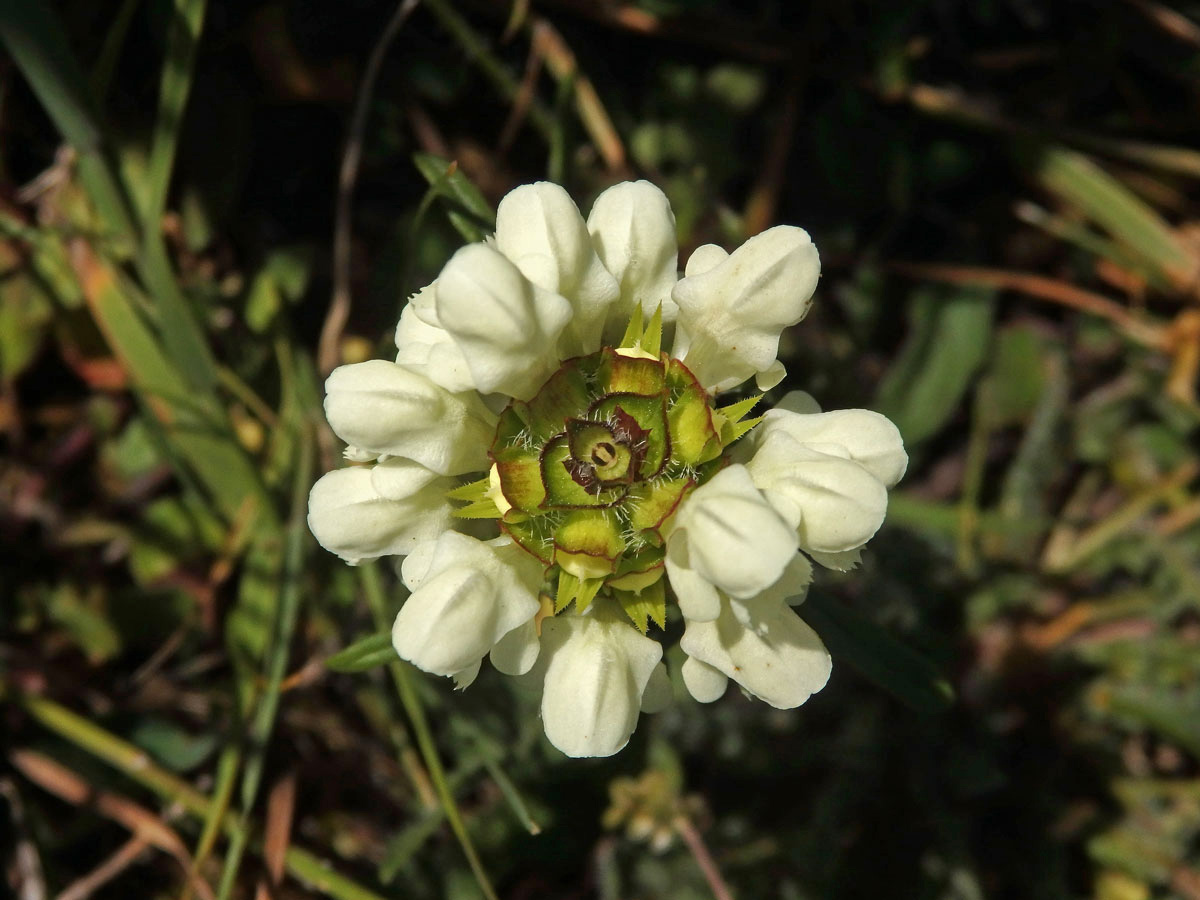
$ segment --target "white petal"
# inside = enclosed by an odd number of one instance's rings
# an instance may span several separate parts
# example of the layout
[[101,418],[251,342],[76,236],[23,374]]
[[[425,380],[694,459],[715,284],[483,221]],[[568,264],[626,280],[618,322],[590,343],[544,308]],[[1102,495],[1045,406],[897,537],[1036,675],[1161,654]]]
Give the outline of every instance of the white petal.
[[728,390],[758,373],[771,373],[776,360],[781,329],[797,323],[807,314],[820,270],[819,256],[806,231],[790,226],[777,226],[754,236],[715,267],[680,280],[674,288],[673,298],[679,306],[678,326],[687,335],[686,352],[677,343],[675,351],[706,388],[715,391]]
[[386,500],[404,500],[432,484],[437,483],[443,493],[453,486],[454,480],[438,474],[416,462],[400,457],[390,457],[370,468],[372,485],[377,493]]
[[609,310],[607,331],[620,337],[635,306],[642,307],[644,316],[649,317],[662,303],[664,322],[673,322],[678,311],[670,295],[678,276],[677,245],[675,219],[667,198],[658,187],[645,180],[615,184],[597,198],[586,222],[598,257],[617,282],[620,290],[619,299]]
[[695,573],[731,596],[745,598],[758,593],[776,582],[798,549],[796,534],[755,486],[745,466],[731,465],[719,472],[709,481],[688,495],[677,514],[669,541],[686,540],[686,563]]
[[537,565],[530,560],[531,568],[521,568],[521,561],[507,553],[508,545],[495,546],[455,532],[441,534],[432,550],[422,546],[420,558],[402,568],[402,577],[413,592],[399,612],[392,630],[393,643],[399,655],[425,671],[450,677],[478,663],[504,635],[532,619],[539,607],[535,584]]
[[748,629],[740,623],[727,605],[716,622],[689,623],[679,645],[689,656],[718,670],[737,682],[749,692],[777,708],[795,708],[826,684],[832,667],[830,656],[816,633],[788,607],[784,606],[759,629]]
[[682,614],[686,620],[707,621],[716,619],[720,612],[720,595],[712,583],[694,571],[690,566],[687,532],[676,529],[668,541],[665,562],[666,573]]
[[875,534],[886,516],[887,492],[883,484],[857,461],[825,451],[840,449],[827,444],[818,449],[798,441],[781,429],[766,433],[746,466],[753,480],[780,515],[795,528],[801,548],[824,552],[841,552],[860,547]]
[[755,376],[756,388],[762,392],[766,392],[779,384],[786,376],[786,369],[781,362],[775,360],[767,369],[759,372]]
[[487,452],[493,437],[496,419],[473,394],[453,394],[422,375],[385,360],[372,360],[336,368],[326,381],[325,411],[331,427],[346,443],[376,453],[410,458],[441,474],[452,475],[488,468]]
[[661,644],[637,632],[628,622],[600,620],[592,616],[561,615],[543,622],[543,652],[549,659],[545,674],[541,712],[547,737],[562,753],[572,757],[600,757],[613,755],[626,745],[637,724],[643,693],[662,654]]
[[475,386],[466,359],[448,332],[438,326],[430,325],[420,319],[415,307],[411,301],[403,310],[395,334],[397,350],[396,363],[424,375],[435,383],[454,393],[474,390]]
[[487,244],[475,243],[459,249],[446,265],[439,278],[436,295],[437,313],[441,326],[450,334],[466,360],[476,389],[482,393],[501,393],[520,399],[529,399],[560,364],[557,348],[559,337],[572,315],[571,304],[561,296],[531,283],[503,254]]
[[481,666],[481,661],[477,661],[461,671],[452,674],[456,690],[464,690],[471,685],[478,676]]
[[[773,431],[783,431],[798,441],[853,460],[859,464],[887,487],[891,487],[899,481],[905,472],[908,460],[900,433],[894,424],[880,413],[861,409],[849,409],[807,415],[776,407],[765,414],[763,422],[751,434],[755,442],[761,442]],[[820,445],[829,445],[842,449],[832,451]]]
[[700,703],[710,703],[719,699],[726,691],[728,678],[724,673],[689,655],[685,660],[681,668],[682,679],[690,694]]
[[861,549],[856,548],[851,550],[836,552],[825,552],[810,550],[806,551],[816,562],[825,567],[844,572],[857,568],[861,563]]
[[771,621],[779,610],[789,604],[795,605],[803,601],[806,596],[813,577],[813,568],[811,562],[798,552],[793,558],[778,581],[757,595],[744,599],[730,598],[728,602],[733,614],[743,626],[763,632],[767,622]]
[[798,390],[787,392],[773,409],[785,410],[799,414],[814,414],[821,413],[821,407],[815,398],[807,392]]
[[673,694],[671,681],[664,662],[659,662],[653,669],[642,696],[641,707],[641,712],[651,714],[660,712],[670,704]]
[[495,241],[498,250],[515,263],[528,279],[545,290],[568,298],[574,311],[574,320],[571,325],[576,345],[568,349],[568,356],[599,350],[601,332],[611,304],[616,300],[619,291],[616,281],[597,256],[586,225],[573,201],[561,186],[547,181],[517,187],[503,198],[498,207]]
[[685,269],[685,276],[689,277],[702,274],[711,270],[728,258],[729,254],[724,248],[714,244],[705,244],[696,248],[688,259]]
[[530,620],[501,637],[492,649],[490,655],[491,662],[495,668],[506,675],[515,676],[524,675],[532,669],[539,657],[540,643],[534,620]]
[[451,527],[452,519],[450,505],[444,498],[451,479],[436,479],[406,497],[383,498],[374,486],[372,469],[353,467],[328,472],[317,481],[309,494],[308,525],[321,546],[352,563],[385,555],[404,555]]

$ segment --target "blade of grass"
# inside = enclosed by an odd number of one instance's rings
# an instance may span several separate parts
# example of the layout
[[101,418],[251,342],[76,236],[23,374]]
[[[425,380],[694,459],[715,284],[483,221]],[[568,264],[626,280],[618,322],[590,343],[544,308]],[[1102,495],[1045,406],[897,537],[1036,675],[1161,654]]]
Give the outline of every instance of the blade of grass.
[[1047,190],[1081,209],[1091,219],[1157,269],[1172,283],[1180,287],[1190,285],[1196,274],[1196,261],[1185,252],[1169,225],[1153,210],[1117,180],[1085,156],[1059,147],[1041,146],[1025,157],[1032,173]]
[[[223,749],[218,761],[216,785],[202,829],[193,854],[192,871],[197,874],[212,851],[221,832],[226,814],[229,808],[241,763],[241,744],[236,738],[229,741]],[[190,900],[192,893],[192,884],[190,878],[184,885],[180,900]]]
[[290,646],[299,612],[305,553],[309,538],[306,516],[308,490],[311,485],[314,444],[311,433],[305,433],[299,438],[292,490],[292,510],[287,529],[284,563],[272,641],[267,653],[266,682],[248,731],[249,747],[240,786],[241,809],[238,834],[230,838],[217,897],[224,900],[232,894],[249,835],[249,821],[261,782],[266,754],[279,705],[281,684],[286,670]]
[[[184,378],[195,390],[211,395],[217,383],[216,365],[201,329],[189,309],[173,273],[157,219],[145,226],[139,222],[128,190],[111,163],[87,91],[86,78],[65,40],[65,29],[49,3],[14,3],[0,19],[0,35],[57,128],[79,156],[79,176],[112,239],[137,249],[135,261],[149,296],[153,298],[167,352]],[[164,125],[177,131],[180,123],[177,119]],[[184,77],[190,81],[190,68]]]
[[160,87],[160,98],[148,164],[149,197],[144,216],[148,232],[156,228],[164,212],[180,133],[190,90],[195,58],[204,20],[206,5],[205,0],[174,0]]
[[[461,815],[436,748],[424,709],[412,683],[412,667],[398,659],[390,667],[399,697],[415,733],[420,751],[451,828],[459,842],[480,888],[487,900],[499,900],[479,858]],[[390,629],[389,612],[377,565],[367,564],[359,567],[358,572],[367,600],[378,630]]]
[[[4,685],[0,682],[0,701],[11,699],[40,725],[72,745],[104,762],[169,803],[176,803],[194,817],[204,819],[212,814],[213,801],[183,780],[155,764],[142,749],[127,742],[82,716],[47,698],[24,694],[6,695]],[[385,900],[380,895],[337,873],[322,859],[294,845],[287,850],[285,864],[290,874],[304,884],[334,900]],[[230,838],[244,827],[230,814],[222,818],[222,830]],[[253,845],[257,852],[259,846],[256,841]]]

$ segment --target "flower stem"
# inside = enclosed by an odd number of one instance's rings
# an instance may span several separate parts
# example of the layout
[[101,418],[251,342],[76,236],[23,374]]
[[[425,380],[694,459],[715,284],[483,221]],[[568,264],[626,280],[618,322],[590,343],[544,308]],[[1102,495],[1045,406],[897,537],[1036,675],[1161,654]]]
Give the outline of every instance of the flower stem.
[[673,822],[673,826],[692,854],[703,874],[716,900],[733,900],[733,896],[701,836],[689,818],[683,815],[678,815]]

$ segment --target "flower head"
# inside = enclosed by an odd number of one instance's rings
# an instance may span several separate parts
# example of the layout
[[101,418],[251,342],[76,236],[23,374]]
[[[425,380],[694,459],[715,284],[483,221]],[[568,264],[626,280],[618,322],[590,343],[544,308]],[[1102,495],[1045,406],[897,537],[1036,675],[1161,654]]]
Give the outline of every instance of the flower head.
[[540,681],[545,734],[567,756],[606,756],[626,745],[641,714],[662,707],[671,694],[660,643],[673,605],[683,617],[683,684],[702,703],[721,697],[730,678],[774,707],[795,708],[827,682],[831,660],[820,640],[789,605],[804,599],[813,563],[848,569],[883,521],[889,488],[903,475],[908,460],[894,425],[864,409],[822,413],[808,395],[794,393],[759,418],[747,418],[758,399],[717,400],[750,379],[766,390],[785,377],[777,355],[780,332],[805,317],[819,274],[819,255],[805,231],[788,225],[769,229],[730,253],[710,244],[695,250],[679,278],[674,218],[664,194],[648,182],[617,184],[599,196],[586,222],[563,189],[547,182],[519,187],[500,202],[495,238],[459,249],[434,282],[412,297],[396,328],[397,361],[371,361],[337,368],[326,384],[326,415],[357,465],[325,474],[310,493],[309,524],[321,544],[351,563],[387,555],[406,556],[400,573],[411,594],[397,617],[392,640],[400,656],[426,671],[471,684],[485,656],[502,672]]

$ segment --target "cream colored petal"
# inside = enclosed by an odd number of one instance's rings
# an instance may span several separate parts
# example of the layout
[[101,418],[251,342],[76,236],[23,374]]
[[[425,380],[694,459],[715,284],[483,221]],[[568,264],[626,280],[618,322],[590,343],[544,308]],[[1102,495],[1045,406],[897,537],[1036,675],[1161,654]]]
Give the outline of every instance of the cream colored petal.
[[806,231],[790,226],[776,226],[748,240],[725,260],[711,268],[678,281],[672,295],[679,307],[678,326],[686,337],[682,346],[677,342],[675,351],[706,388],[716,391],[730,390],[754,375],[776,373],[779,336],[783,328],[798,323],[807,313],[820,271],[819,256]]
[[708,621],[717,618],[720,612],[720,594],[712,583],[695,572],[690,566],[687,531],[677,529],[668,541],[665,559],[665,570],[673,592],[683,615],[686,620]]
[[386,555],[404,555],[452,526],[451,507],[444,497],[444,484],[434,481],[406,497],[384,498],[374,487],[371,468],[353,467],[329,472],[316,482],[309,495],[308,522],[311,531],[322,546],[352,564]]
[[441,535],[433,548],[422,547],[417,559],[402,566],[402,576],[412,592],[397,617],[393,629],[393,643],[399,655],[425,671],[450,677],[477,664],[505,635],[533,619],[539,607],[535,587],[530,587],[530,572],[508,554],[509,544],[484,542],[449,531]]
[[465,358],[449,333],[440,327],[427,324],[418,317],[414,307],[411,303],[403,309],[395,334],[397,349],[396,363],[421,374],[454,394],[474,390],[475,385]]
[[474,244],[461,248],[446,265],[438,279],[436,298],[438,320],[463,354],[476,389],[483,394],[500,393],[520,399],[529,399],[560,364],[558,350],[559,338],[572,316],[571,304],[561,296],[531,283],[507,257],[487,244]]
[[763,632],[766,622],[772,621],[778,611],[788,605],[798,605],[806,596],[813,577],[812,563],[804,556],[797,552],[778,581],[758,594],[744,599],[729,598],[728,602],[733,614],[743,626]]
[[453,394],[420,374],[385,360],[373,360],[336,368],[326,381],[325,411],[331,428],[347,443],[373,453],[407,457],[441,474],[454,475],[488,468],[487,454],[497,419],[473,394]]
[[636,726],[644,691],[662,655],[661,644],[638,633],[628,622],[600,620],[591,616],[562,615],[543,621],[542,651],[547,657],[541,712],[547,737],[560,751],[571,757],[608,757],[625,747]]
[[812,558],[816,562],[824,567],[844,572],[857,568],[862,563],[861,550],[857,548],[851,550],[836,552],[825,552],[810,550],[806,551]]
[[688,623],[680,645],[688,656],[715,669],[731,678],[752,694],[777,708],[793,708],[800,705],[826,684],[832,668],[831,658],[817,634],[788,607],[784,606],[759,629],[747,628],[737,618],[727,604],[715,622]]
[[546,291],[563,296],[570,301],[575,315],[570,327],[574,345],[563,349],[570,356],[599,350],[601,333],[610,307],[618,297],[619,289],[616,281],[597,256],[587,226],[572,199],[561,186],[548,182],[539,182],[516,188],[504,197],[497,208],[496,247],[517,266],[528,279]]
[[[908,461],[901,436],[895,425],[880,413],[861,409],[851,409],[804,415],[778,407],[767,412],[753,434],[754,440],[759,443],[775,431],[783,431],[797,441],[854,460],[887,487],[891,487],[901,479],[906,470]],[[832,452],[828,447],[843,448]]]
[[455,690],[464,690],[468,687],[476,680],[481,668],[481,661],[477,661],[459,672],[453,673],[451,677],[455,683]]
[[744,598],[758,593],[776,582],[798,549],[796,533],[755,486],[746,467],[734,464],[725,468],[686,498],[677,514],[670,542],[685,540],[687,564],[697,575],[731,596]]
[[595,201],[587,222],[593,245],[600,260],[617,281],[620,291],[619,298],[609,309],[605,331],[613,340],[619,340],[635,307],[640,305],[647,320],[662,303],[664,323],[674,322],[677,310],[670,295],[678,276],[678,267],[675,219],[668,200],[658,187],[645,180],[617,184],[604,191]]
[[697,659],[689,656],[685,660],[681,668],[681,673],[685,686],[694,699],[701,703],[710,703],[722,698],[727,688],[728,678],[724,673]]
[[825,444],[820,450],[799,442],[781,429],[767,433],[759,443],[746,467],[754,482],[779,514],[795,528],[801,549],[836,553],[860,547],[873,536],[883,522],[887,507],[887,491],[883,484],[863,466],[853,460],[824,451],[838,449]]
[[534,620],[530,620],[507,633],[493,647],[489,655],[494,668],[507,675],[516,676],[527,674],[533,667],[539,657],[540,643]]
[[684,274],[688,277],[699,275],[714,269],[728,258],[729,254],[724,248],[714,244],[705,244],[696,248],[687,261]]

